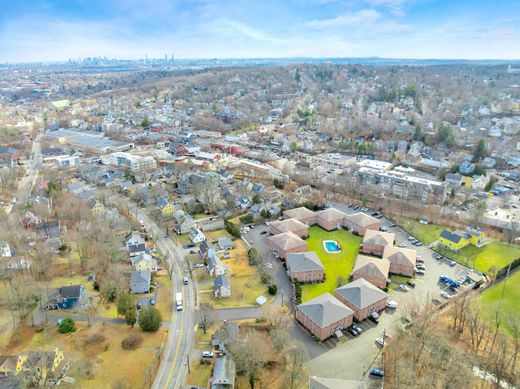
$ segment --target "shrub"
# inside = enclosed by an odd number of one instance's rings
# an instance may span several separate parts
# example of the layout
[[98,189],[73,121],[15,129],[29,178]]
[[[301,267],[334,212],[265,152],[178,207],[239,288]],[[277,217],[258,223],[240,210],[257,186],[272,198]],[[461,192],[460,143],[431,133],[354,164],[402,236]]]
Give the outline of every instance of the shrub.
[[115,285],[109,282],[102,284],[101,290],[101,294],[105,299],[106,301],[110,302],[114,302],[117,296],[117,291]]
[[157,309],[150,305],[149,305],[144,309],[142,310],[139,316],[139,325],[143,331],[152,332],[156,331],[161,326],[162,322],[162,318],[160,313]]
[[133,306],[133,302],[131,297],[127,294],[123,294],[119,296],[118,295],[117,304],[117,312],[118,316],[125,316],[126,312]]
[[133,327],[137,321],[137,315],[136,308],[135,306],[131,306],[130,308],[126,310],[125,315],[125,320],[126,324],[127,324],[133,328]]
[[123,339],[121,343],[122,348],[126,350],[133,350],[135,349],[142,343],[143,339],[140,335],[135,334],[131,334]]
[[106,339],[104,335],[100,333],[95,333],[97,334],[93,334],[86,337],[85,342],[86,345],[91,345],[96,344],[103,343]]
[[100,290],[100,286],[98,281],[96,279],[93,283],[93,287],[95,291],[99,291]]
[[70,318],[64,318],[59,326],[59,331],[64,334],[74,332],[76,331],[76,328],[74,320]]
[[273,185],[278,189],[284,189],[284,182],[281,180],[277,178],[276,177],[273,181]]
[[268,286],[268,293],[272,295],[275,295],[277,292],[277,285],[273,284],[272,284]]
[[256,266],[258,263],[258,253],[256,249],[255,248],[251,248],[250,250],[249,248],[248,255],[249,265],[252,266]]
[[254,219],[253,215],[249,213],[245,215],[241,217],[240,216],[240,221],[244,224],[252,223]]
[[236,238],[241,238],[241,233],[239,228],[232,222],[226,220],[225,223],[226,231]]
[[260,277],[262,283],[267,285],[268,284],[270,283],[270,276],[267,274],[262,274]]

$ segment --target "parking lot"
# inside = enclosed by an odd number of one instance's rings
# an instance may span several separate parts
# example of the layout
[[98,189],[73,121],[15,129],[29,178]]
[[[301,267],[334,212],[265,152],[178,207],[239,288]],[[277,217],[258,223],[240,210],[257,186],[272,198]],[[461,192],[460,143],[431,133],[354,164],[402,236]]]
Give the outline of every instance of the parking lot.
[[[321,343],[317,343],[297,325],[290,329],[291,334],[304,345],[309,356],[308,364],[311,370],[311,374],[323,377],[351,379],[364,381],[377,384],[379,380],[369,377],[368,371],[373,368],[381,368],[378,356],[380,349],[375,342],[375,338],[382,338],[384,331],[391,336],[392,332],[403,323],[402,318],[408,314],[408,308],[431,301],[435,299],[441,302],[447,301],[440,294],[449,287],[439,283],[439,277],[444,274],[456,280],[469,272],[467,268],[459,264],[453,266],[445,259],[439,260],[435,259],[436,254],[425,245],[419,246],[410,245],[409,235],[398,226],[390,227],[392,223],[384,218],[380,218],[381,226],[385,226],[389,232],[395,233],[396,245],[403,243],[417,251],[417,255],[424,259],[425,274],[416,276],[415,280],[416,286],[407,291],[397,289],[389,292],[389,299],[397,302],[397,309],[387,309],[382,313],[379,326],[367,320],[357,324],[364,330],[361,335],[354,337],[346,331],[343,339],[331,338]],[[268,234],[262,232],[268,230],[269,226],[259,225],[244,235],[246,239],[256,247],[265,248]],[[272,258],[275,269],[276,278],[283,291],[285,300],[290,296],[292,289],[284,269],[279,260]],[[359,212],[344,205],[334,204],[333,206],[346,213]]]

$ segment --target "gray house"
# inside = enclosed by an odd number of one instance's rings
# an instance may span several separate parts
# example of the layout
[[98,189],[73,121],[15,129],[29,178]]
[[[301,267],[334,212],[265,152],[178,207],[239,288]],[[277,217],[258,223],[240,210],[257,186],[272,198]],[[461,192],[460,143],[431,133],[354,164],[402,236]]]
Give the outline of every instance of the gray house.
[[223,298],[230,297],[231,295],[231,287],[229,279],[227,275],[223,274],[224,275],[218,275],[215,280],[214,283],[214,297],[217,298]]
[[195,221],[192,216],[188,214],[181,210],[178,210],[174,212],[174,218],[176,222],[176,226],[175,229],[178,235],[179,234],[184,234],[189,233],[190,230],[196,226]]
[[211,389],[233,389],[235,384],[235,379],[236,369],[234,361],[230,357],[226,355],[218,359],[215,365],[214,371],[211,380]]
[[134,271],[131,273],[130,286],[131,292],[132,294],[147,293],[150,291],[151,274],[150,270],[143,270],[139,271]]
[[233,245],[231,239],[227,237],[222,237],[218,239],[218,245],[221,250],[231,250],[233,249]]

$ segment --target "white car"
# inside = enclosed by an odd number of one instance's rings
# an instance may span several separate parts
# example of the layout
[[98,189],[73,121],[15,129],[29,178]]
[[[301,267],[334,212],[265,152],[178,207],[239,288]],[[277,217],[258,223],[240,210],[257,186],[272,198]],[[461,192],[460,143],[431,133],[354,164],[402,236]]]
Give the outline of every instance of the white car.
[[384,347],[385,343],[385,341],[381,338],[376,338],[375,341],[379,346]]
[[404,248],[408,246],[407,245],[406,243],[400,243],[399,246],[400,248]]
[[395,301],[391,301],[393,300],[387,302],[387,307],[391,309],[396,309],[398,305],[399,304]]
[[441,291],[441,296],[447,299],[451,299],[452,295],[451,295],[448,293],[444,291],[442,293]]
[[214,357],[214,353],[211,351],[202,351],[202,357],[208,358],[212,358]]
[[403,284],[399,285],[399,288],[404,291],[409,291],[410,289],[409,287]]

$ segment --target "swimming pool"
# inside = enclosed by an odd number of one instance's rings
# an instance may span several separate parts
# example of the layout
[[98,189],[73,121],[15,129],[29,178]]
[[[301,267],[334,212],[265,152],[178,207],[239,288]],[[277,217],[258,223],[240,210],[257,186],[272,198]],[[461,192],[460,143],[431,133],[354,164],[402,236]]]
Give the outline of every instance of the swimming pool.
[[341,252],[341,246],[336,242],[338,241],[330,240],[324,240],[323,243],[324,249],[329,253],[337,253]]

